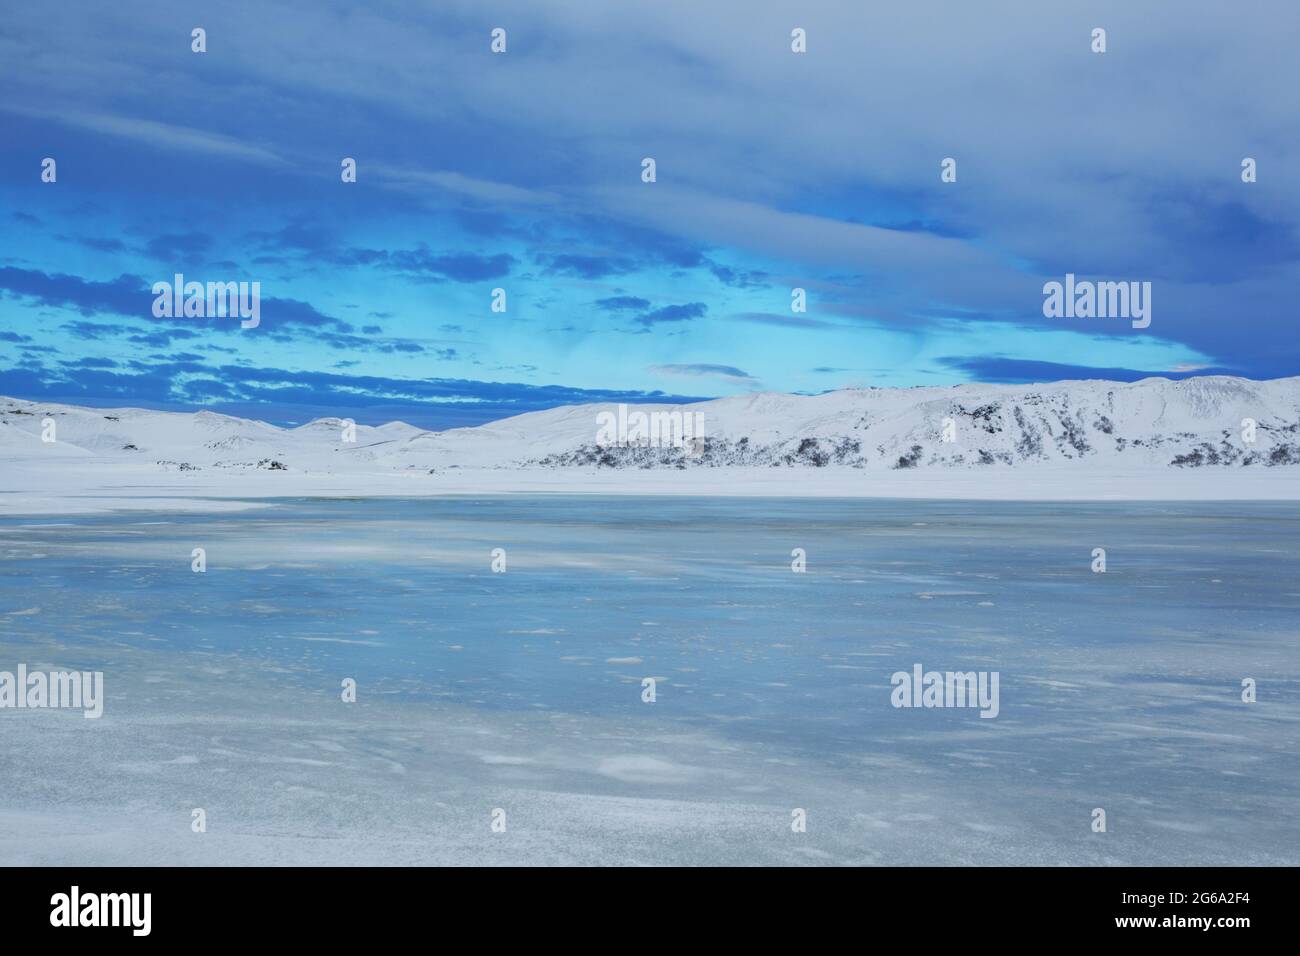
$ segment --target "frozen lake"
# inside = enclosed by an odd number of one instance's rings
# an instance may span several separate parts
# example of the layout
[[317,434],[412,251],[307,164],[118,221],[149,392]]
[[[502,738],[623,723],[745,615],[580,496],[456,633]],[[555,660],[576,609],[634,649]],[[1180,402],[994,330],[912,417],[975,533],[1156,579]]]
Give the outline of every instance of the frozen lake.
[[[1300,856],[1300,505],[1277,503],[1053,503],[611,497],[573,497],[280,500],[271,508],[215,515],[150,513],[0,520],[0,670],[103,670],[107,700],[99,721],[72,711],[0,709],[0,863],[539,863],[1298,864]],[[920,664],[925,670],[999,673],[999,714],[990,720],[971,708],[894,708],[890,676]],[[357,681],[357,703],[340,700],[342,679]],[[204,808],[208,832],[191,832],[192,809]],[[1093,808],[1106,809],[1107,832],[1091,832]],[[1258,702],[1242,702],[1242,679],[1257,681]],[[793,809],[806,810],[807,832],[791,831]],[[192,549],[205,549],[207,571],[191,571]],[[1106,549],[1106,573],[1092,572],[1095,548]],[[491,831],[493,809],[505,810],[506,832]],[[656,700],[643,703],[643,678],[655,678]],[[806,552],[806,572],[792,572],[793,549]],[[505,573],[491,570],[496,548],[504,549]]]

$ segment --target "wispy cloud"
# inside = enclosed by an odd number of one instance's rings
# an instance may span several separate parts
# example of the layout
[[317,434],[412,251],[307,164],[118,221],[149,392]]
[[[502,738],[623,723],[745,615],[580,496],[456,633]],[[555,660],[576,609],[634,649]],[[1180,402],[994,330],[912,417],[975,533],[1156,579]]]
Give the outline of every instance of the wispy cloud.
[[11,105],[0,105],[0,109],[13,113],[57,122],[101,133],[135,140],[158,148],[206,153],[264,165],[279,166],[285,165],[286,161],[272,150],[222,134],[191,127],[108,113],[56,110],[37,111]]
[[756,379],[744,371],[733,366],[702,363],[689,363],[685,364],[672,364],[651,366],[649,370],[658,374],[718,378],[738,383],[755,384]]

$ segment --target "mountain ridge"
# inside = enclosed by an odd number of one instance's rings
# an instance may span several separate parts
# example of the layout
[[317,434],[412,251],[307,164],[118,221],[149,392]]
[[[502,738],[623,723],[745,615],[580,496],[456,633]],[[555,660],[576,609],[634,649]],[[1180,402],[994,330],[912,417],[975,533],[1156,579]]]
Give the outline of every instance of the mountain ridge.
[[[1258,381],[1228,376],[1205,376],[1176,380],[1154,377],[1132,382],[1082,380],[1016,385],[969,383],[957,385],[842,389],[815,395],[753,393],[682,405],[640,404],[626,406],[627,415],[700,416],[700,437],[677,444],[648,442],[640,434],[615,445],[602,438],[599,416],[618,412],[616,403],[573,405],[526,413],[473,427],[427,431],[400,421],[355,426],[355,441],[345,441],[346,420],[326,417],[289,428],[211,411],[167,412],[125,407],[109,409],[0,397],[0,451],[10,460],[95,458],[104,463],[154,464],[159,470],[269,470],[356,474],[368,472],[438,473],[447,469],[725,469],[730,467],[979,470],[1055,465],[1103,473],[1109,468],[1139,469],[1272,467],[1300,464],[1300,377]],[[40,441],[46,419],[54,420],[56,443]]]

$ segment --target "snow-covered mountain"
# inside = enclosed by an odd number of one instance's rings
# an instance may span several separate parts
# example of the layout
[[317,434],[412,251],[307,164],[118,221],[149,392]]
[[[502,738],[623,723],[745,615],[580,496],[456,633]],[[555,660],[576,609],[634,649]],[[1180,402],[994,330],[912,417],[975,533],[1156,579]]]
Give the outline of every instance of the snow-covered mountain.
[[[323,418],[293,429],[209,412],[173,413],[134,409],[100,409],[0,398],[0,453],[7,461],[93,462],[106,468],[122,462],[159,471],[278,471],[337,474],[393,473],[438,474],[450,469],[611,470],[760,468],[979,471],[1047,465],[1103,474],[1111,470],[1272,468],[1300,463],[1300,377],[1261,382],[1229,377],[1201,377],[1180,381],[1152,378],[1133,383],[1077,381],[1038,385],[964,385],[945,387],[847,389],[814,396],[761,393],[682,406],[630,405],[625,415],[690,416],[702,437],[677,446],[648,444],[632,429],[625,444],[609,444],[608,422],[618,417],[618,406],[606,404],[571,406],[517,416],[479,427],[430,432],[402,423],[355,427],[355,441],[345,441],[347,422]],[[41,440],[52,420],[56,442]]]

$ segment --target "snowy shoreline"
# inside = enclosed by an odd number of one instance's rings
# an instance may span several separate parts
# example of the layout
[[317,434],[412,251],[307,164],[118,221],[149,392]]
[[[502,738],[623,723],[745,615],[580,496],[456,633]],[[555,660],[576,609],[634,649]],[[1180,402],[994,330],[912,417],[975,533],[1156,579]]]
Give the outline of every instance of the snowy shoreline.
[[1111,501],[1300,501],[1300,481],[1290,469],[1150,473],[1146,471],[1097,476],[1057,468],[989,470],[983,473],[928,472],[883,473],[841,468],[812,471],[784,469],[712,469],[694,472],[646,471],[459,469],[440,474],[325,474],[263,471],[206,476],[201,473],[160,473],[146,467],[103,462],[78,462],[52,471],[25,463],[7,466],[0,480],[0,515],[66,515],[121,511],[220,512],[272,506],[276,499],[544,495],[922,499],[927,500],[1100,502]]

